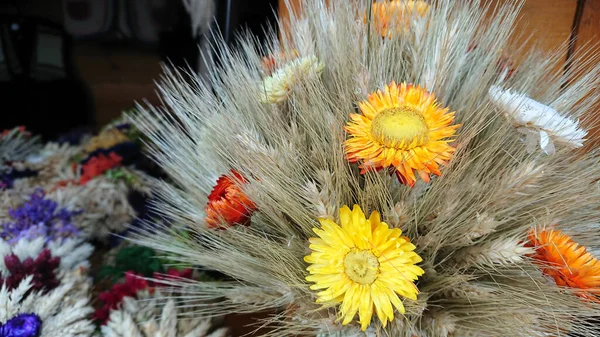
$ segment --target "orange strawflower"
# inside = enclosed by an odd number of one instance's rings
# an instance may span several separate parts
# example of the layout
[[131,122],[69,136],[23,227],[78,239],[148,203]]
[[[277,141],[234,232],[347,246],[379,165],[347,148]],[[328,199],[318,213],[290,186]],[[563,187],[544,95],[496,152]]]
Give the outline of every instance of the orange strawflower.
[[103,154],[90,158],[87,163],[82,166],[82,174],[79,180],[79,184],[82,185],[86,184],[87,182],[111,169],[121,165],[122,157],[113,152],[111,152],[107,157]]
[[577,289],[577,295],[584,298],[599,301],[596,296],[600,294],[600,262],[591,253],[587,252],[586,248],[573,241],[571,237],[558,230],[549,229],[540,231],[532,229],[528,236],[529,241],[527,246],[535,248],[536,253],[530,256],[539,262],[541,266],[541,270],[545,275],[550,276],[554,279],[557,285]]
[[220,228],[233,226],[234,224],[248,225],[252,214],[257,207],[244,193],[241,188],[240,184],[244,184],[248,182],[241,174],[234,170],[230,170],[230,176],[223,175],[218,179],[216,184],[209,196],[206,208],[206,222],[208,228]]
[[372,18],[375,29],[385,38],[391,38],[393,33],[400,32],[407,29],[410,23],[409,19],[413,18],[419,18],[425,16],[429,10],[430,5],[425,2],[420,0],[414,1],[409,0],[407,1],[401,1],[381,2],[373,3],[372,12]]
[[430,174],[441,175],[439,167],[446,164],[452,158],[455,148],[449,144],[453,141],[458,125],[454,124],[454,113],[437,102],[433,94],[420,87],[409,84],[392,82],[381,90],[370,94],[367,100],[358,103],[361,114],[350,114],[350,119],[345,128],[350,138],[345,143],[346,158],[351,162],[360,162],[361,173],[371,170],[379,170],[385,168],[393,168],[400,181],[410,186],[415,184],[417,176],[426,182],[430,181]]

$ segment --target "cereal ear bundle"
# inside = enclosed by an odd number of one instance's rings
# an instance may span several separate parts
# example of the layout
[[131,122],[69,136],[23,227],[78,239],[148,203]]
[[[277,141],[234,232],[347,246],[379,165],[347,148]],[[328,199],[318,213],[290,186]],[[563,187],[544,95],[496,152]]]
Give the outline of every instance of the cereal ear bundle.
[[492,8],[477,1],[340,1],[306,0],[282,38],[273,33],[265,47],[256,45],[252,36],[241,38],[236,49],[216,45],[221,64],[211,66],[206,81],[192,74],[191,78],[169,69],[159,87],[165,107],[141,107],[133,122],[149,137],[152,156],[174,183],[157,184],[158,210],[176,223],[175,227],[138,233],[138,242],[169,254],[180,262],[224,273],[222,282],[196,282],[183,299],[206,301],[199,311],[209,315],[266,311],[273,314],[266,322],[271,336],[315,335],[326,336],[539,336],[594,333],[590,320],[599,315],[600,265],[589,252],[598,250],[599,191],[600,167],[596,149],[582,151],[588,129],[597,123],[590,107],[598,100],[600,65],[580,77],[577,65],[565,76],[548,72],[559,57],[527,50],[520,65],[509,69],[505,54],[520,47],[508,43],[521,5],[511,0]]

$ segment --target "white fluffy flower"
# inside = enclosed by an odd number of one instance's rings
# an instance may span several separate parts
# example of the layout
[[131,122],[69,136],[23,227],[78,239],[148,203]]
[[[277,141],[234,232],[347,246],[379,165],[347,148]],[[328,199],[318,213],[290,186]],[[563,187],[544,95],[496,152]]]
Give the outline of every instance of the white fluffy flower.
[[38,136],[32,137],[30,133],[23,130],[19,127],[17,127],[10,130],[4,131],[0,136],[0,169],[8,169],[5,165],[5,161],[19,161],[36,152],[42,147]]
[[69,282],[64,282],[58,287],[46,293],[30,292],[32,276],[23,280],[18,287],[10,291],[3,285],[0,291],[0,322],[4,324],[12,318],[20,314],[35,314],[41,319],[41,337],[84,337],[91,336],[95,328],[89,317],[93,310],[89,303],[88,298],[84,297],[77,291],[76,284]]
[[308,56],[306,57],[302,57],[288,63],[276,71],[270,76],[264,79],[262,88],[261,89],[261,100],[265,103],[279,103],[284,102],[296,83],[299,83],[299,80],[309,77],[319,75],[324,68],[324,64],[318,60],[317,56]]
[[56,157],[63,159],[65,164],[69,159],[80,151],[79,147],[66,144],[62,144],[50,142],[46,144],[41,150],[29,155],[25,160],[28,164],[38,164],[42,165],[51,158]]
[[211,334],[213,320],[196,314],[190,315],[180,315],[172,298],[165,297],[158,289],[152,294],[146,291],[140,291],[137,295],[138,299],[125,297],[121,306],[118,310],[111,311],[107,324],[101,327],[102,335],[106,337],[159,337],[163,336],[182,337],[224,337],[229,335],[226,328],[215,329]]
[[56,201],[60,206],[70,210],[85,210],[82,213],[74,217],[73,223],[87,235],[99,239],[107,239],[111,233],[124,231],[134,218],[136,214],[128,200],[128,194],[130,190],[124,181],[114,181],[103,175],[95,178],[83,185],[70,185],[66,187],[57,189],[48,193],[46,198]]
[[497,86],[492,86],[489,91],[489,97],[494,102],[503,110],[506,115],[512,119],[518,130],[526,135],[526,142],[528,149],[532,149],[538,141],[542,149],[548,154],[553,154],[555,150],[554,143],[561,144],[567,147],[576,148],[583,146],[587,132],[579,127],[578,122],[563,116],[552,108],[534,100],[523,94],[515,93]]

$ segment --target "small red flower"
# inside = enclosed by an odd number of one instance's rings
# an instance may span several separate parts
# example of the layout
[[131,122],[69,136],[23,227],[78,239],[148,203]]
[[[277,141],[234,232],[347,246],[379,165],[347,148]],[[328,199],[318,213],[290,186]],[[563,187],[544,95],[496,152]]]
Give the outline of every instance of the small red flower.
[[90,158],[87,163],[82,166],[82,174],[79,181],[79,185],[84,185],[89,181],[94,178],[113,168],[120,166],[123,158],[112,151],[108,156],[101,154],[97,156]]
[[206,220],[208,228],[216,228],[229,227],[237,224],[248,225],[251,215],[256,209],[256,205],[245,195],[239,184],[244,184],[248,182],[241,174],[234,170],[230,170],[230,174],[233,178],[226,175],[220,177],[212,191],[208,197],[208,203],[206,207]]
[[149,283],[139,275],[131,271],[125,273],[125,283],[117,283],[112,286],[110,290],[100,293],[98,299],[104,303],[102,307],[97,309],[94,313],[93,318],[99,321],[104,325],[108,321],[111,310],[117,309],[122,302],[124,297],[128,297],[137,298],[138,291],[149,288]]
[[[19,133],[27,137],[30,136],[30,133],[26,131],[26,127],[24,126],[18,126],[16,129],[17,129]],[[0,137],[4,137],[8,135],[15,130],[15,128],[11,129],[8,129],[4,130],[0,133]]]

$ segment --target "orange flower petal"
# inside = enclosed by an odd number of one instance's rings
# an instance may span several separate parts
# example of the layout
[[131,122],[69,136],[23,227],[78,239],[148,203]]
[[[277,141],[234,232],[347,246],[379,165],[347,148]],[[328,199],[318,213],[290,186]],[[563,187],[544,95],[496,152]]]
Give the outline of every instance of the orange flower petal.
[[527,246],[534,248],[535,252],[531,257],[535,259],[544,274],[553,278],[557,285],[577,289],[577,295],[583,298],[599,301],[596,295],[600,294],[600,261],[595,258],[592,254],[588,253],[586,248],[573,241],[571,237],[558,230],[551,229],[538,231],[532,229],[528,236],[529,241]]

